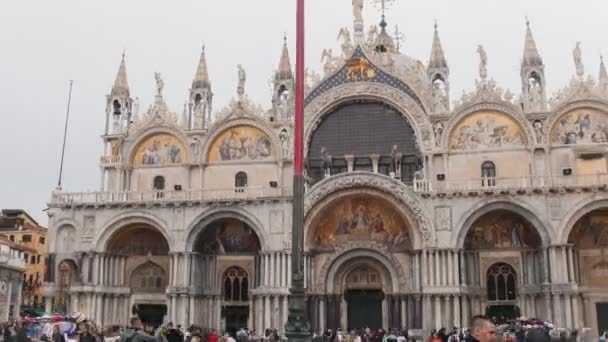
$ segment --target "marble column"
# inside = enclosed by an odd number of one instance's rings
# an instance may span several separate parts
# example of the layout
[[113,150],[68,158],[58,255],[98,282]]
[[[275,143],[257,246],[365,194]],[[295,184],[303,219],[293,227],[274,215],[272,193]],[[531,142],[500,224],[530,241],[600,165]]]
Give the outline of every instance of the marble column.
[[442,326],[442,322],[441,318],[442,314],[441,303],[441,296],[435,296],[435,317],[434,328],[439,330]]
[[466,255],[463,250],[459,252],[460,256],[460,261],[459,268],[460,281],[461,285],[465,287],[467,286],[466,267]]
[[572,299],[573,320],[573,327],[578,330],[579,330],[579,332],[582,327],[580,317],[578,294],[574,294],[571,299]]
[[434,264],[434,268],[433,277],[434,278],[433,285],[437,286],[438,284],[439,286],[440,277],[439,279],[440,273],[439,275],[440,267],[440,260],[438,251],[434,250],[436,251],[433,251]]
[[460,297],[456,294],[453,298],[454,311],[453,318],[453,326],[460,327],[462,326],[461,319],[461,312]]
[[558,293],[554,293],[552,297],[553,301],[553,311],[554,324],[555,324],[557,328],[564,328],[565,326],[562,317],[561,307],[561,302],[560,297],[562,296]]
[[456,285],[453,279],[453,273],[454,269],[453,264],[453,253],[450,249],[445,252],[447,255],[447,265],[446,263],[447,269],[447,280],[445,285],[452,286]]
[[270,304],[270,296],[266,295],[264,295],[264,329],[271,328],[272,328],[270,325],[270,314],[271,316],[270,309],[271,311]]
[[470,327],[469,318],[471,314],[469,310],[469,299],[467,296],[463,296],[461,304],[462,308],[462,326],[465,327]]
[[572,309],[571,298],[570,294],[566,293],[563,299],[564,303],[563,307],[565,312],[565,322],[564,326],[568,329],[572,329],[573,328],[572,319]]
[[325,300],[325,296],[320,296],[319,301],[319,326],[320,330],[326,330],[326,311]]
[[263,316],[264,318],[263,302],[263,297],[259,295],[255,298],[256,305],[255,309],[256,313],[255,321],[256,327],[256,329],[260,335],[264,333]]
[[428,268],[427,255],[427,251],[422,249],[421,254],[421,272],[420,272],[422,284],[421,284],[423,287],[428,285]]
[[400,298],[401,314],[401,327],[407,327],[408,318],[406,297],[405,296],[401,296]]

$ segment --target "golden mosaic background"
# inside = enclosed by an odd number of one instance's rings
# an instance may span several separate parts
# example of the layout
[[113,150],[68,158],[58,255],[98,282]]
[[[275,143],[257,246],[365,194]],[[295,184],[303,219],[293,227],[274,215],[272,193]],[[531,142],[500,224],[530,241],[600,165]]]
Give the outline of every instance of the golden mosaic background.
[[505,147],[513,147],[526,145],[527,141],[526,136],[521,126],[509,115],[495,111],[479,111],[471,114],[462,119],[454,128],[449,139],[449,147],[453,150],[475,150]]

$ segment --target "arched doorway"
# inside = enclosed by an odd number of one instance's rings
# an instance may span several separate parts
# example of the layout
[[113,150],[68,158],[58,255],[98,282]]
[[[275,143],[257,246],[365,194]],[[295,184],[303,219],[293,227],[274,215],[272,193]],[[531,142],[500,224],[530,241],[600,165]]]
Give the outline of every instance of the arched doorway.
[[58,266],[57,280],[58,290],[57,294],[55,298],[54,309],[56,311],[68,314],[72,310],[78,310],[78,308],[71,308],[69,291],[71,286],[75,286],[79,285],[78,270],[76,263],[72,260],[63,260]]
[[[408,120],[403,117],[402,113],[390,106],[377,101],[366,101],[362,100],[344,103],[325,115],[316,128],[308,142],[307,167],[307,175],[314,184],[327,176],[350,171],[375,171],[401,180],[406,183],[412,183],[415,174],[421,167],[422,163],[420,151],[417,145],[415,132]],[[348,156],[352,155],[352,161]]]
[[[107,246],[107,251],[110,258],[114,256],[123,258],[125,277],[124,284],[119,284],[115,281],[110,281],[117,286],[128,286],[131,290],[129,313],[136,315],[146,324],[158,326],[162,323],[167,312],[166,291],[168,284],[168,276],[170,268],[169,261],[169,244],[163,235],[154,227],[144,224],[132,224],[117,231],[111,238]],[[105,322],[114,323],[116,318],[107,316]],[[113,273],[112,267],[118,263],[110,263],[110,270],[109,274]]]
[[520,315],[517,299],[517,275],[515,270],[511,265],[504,263],[496,263],[489,268],[486,274],[486,285],[488,305],[486,316],[495,318],[497,322],[501,322],[519,317]]
[[384,296],[381,274],[374,268],[367,265],[363,264],[350,271],[346,274],[344,286],[346,290],[344,295],[347,303],[347,309],[348,329],[361,329],[367,327],[374,329],[382,328],[382,303]]
[[195,264],[201,277],[195,280],[195,285],[205,292],[220,292],[221,296],[207,296],[203,298],[202,308],[205,312],[198,313],[201,323],[205,326],[212,327],[223,326],[226,331],[233,334],[239,329],[245,327],[252,327],[251,321],[255,317],[250,317],[252,299],[249,291],[260,284],[259,255],[261,247],[260,240],[255,231],[248,223],[236,218],[226,217],[214,220],[202,227],[193,245],[196,260]]
[[[583,308],[589,325],[597,329],[596,334],[608,330],[608,208],[591,211],[578,220],[574,225],[569,235],[568,240],[571,250],[567,250],[566,259],[568,273],[572,275],[571,279],[575,280],[579,283],[579,287],[585,292],[586,299]],[[582,302],[575,294],[576,299],[575,306]]]
[[[545,270],[542,266],[543,255],[541,247],[542,239],[535,227],[524,217],[512,211],[504,209],[496,209],[488,212],[476,219],[471,225],[464,240],[465,256],[464,262],[467,270],[464,276],[464,281],[468,286],[482,290],[486,294],[478,298],[474,298],[472,307],[473,315],[484,314],[497,320],[502,321],[515,318],[522,314],[532,317],[536,316],[536,298],[539,286],[546,278]],[[524,288],[526,295],[520,295]]]
[[314,285],[314,295],[308,296],[309,316],[314,329],[335,329],[339,327],[343,329],[373,327],[397,327],[406,325],[413,328],[416,309],[414,299],[409,292],[411,288],[404,284],[399,285],[400,274],[407,274],[411,271],[407,262],[397,262],[395,259],[406,260],[410,257],[414,238],[409,210],[396,199],[373,188],[359,187],[334,193],[320,201],[308,212],[306,244],[314,265],[319,268],[318,281]]

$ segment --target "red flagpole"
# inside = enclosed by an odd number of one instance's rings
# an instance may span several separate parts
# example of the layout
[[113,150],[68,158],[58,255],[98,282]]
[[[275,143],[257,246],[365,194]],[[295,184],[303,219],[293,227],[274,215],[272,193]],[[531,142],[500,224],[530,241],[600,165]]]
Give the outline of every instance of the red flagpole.
[[292,281],[289,298],[289,309],[288,320],[285,326],[289,342],[310,342],[310,326],[306,318],[306,300],[304,278],[304,265],[303,261],[304,239],[304,148],[304,74],[305,67],[304,54],[305,47],[304,40],[305,27],[304,22],[305,0],[297,0],[296,37],[296,68],[295,101],[294,141],[293,180],[292,223],[292,272],[291,277]]
[[305,28],[304,21],[305,17],[304,0],[297,0],[297,5],[296,56],[296,74],[295,97],[295,123],[294,146],[294,175],[303,176],[304,152],[303,140],[304,130],[304,96],[305,60],[304,56],[305,46]]

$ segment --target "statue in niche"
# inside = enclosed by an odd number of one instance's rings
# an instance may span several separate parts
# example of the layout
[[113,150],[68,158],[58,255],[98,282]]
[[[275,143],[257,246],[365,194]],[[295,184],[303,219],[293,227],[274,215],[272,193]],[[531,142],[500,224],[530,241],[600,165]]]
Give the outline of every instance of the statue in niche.
[[321,154],[322,168],[324,171],[324,177],[328,177],[331,176],[331,168],[333,163],[333,159],[331,155],[328,154],[327,148],[323,146],[321,149]]
[[434,125],[434,129],[435,141],[436,146],[440,146],[441,142],[442,135],[444,130],[444,126],[443,126],[442,122],[438,122]]
[[290,113],[290,109],[289,92],[290,91],[286,90],[279,95],[278,107],[281,121],[282,120],[289,120],[291,116]]
[[581,46],[581,42],[577,42],[575,47],[573,51],[573,57],[576,69],[576,73],[579,78],[582,78],[584,75],[584,65],[582,61],[582,52],[580,46]]
[[544,131],[543,124],[540,120],[536,120],[533,124],[537,143],[539,144],[543,143],[544,137]]
[[157,96],[162,97],[163,87],[164,89],[164,82],[161,77],[161,74],[157,72],[155,72],[155,78],[157,90]]
[[284,159],[287,159],[289,156],[290,149],[289,147],[290,137],[288,132],[287,129],[284,129],[280,132],[279,137],[281,144],[283,156]]
[[239,98],[239,100],[242,100],[244,96],[245,92],[246,74],[245,70],[244,69],[240,63],[237,67],[238,69],[238,81],[237,94]]
[[542,110],[542,87],[540,83],[536,77],[530,77],[528,81],[528,101],[531,110],[535,111]]
[[194,128],[196,129],[200,129],[204,128],[203,126],[206,108],[207,108],[207,104],[206,99],[199,94],[197,94],[196,97],[193,110],[194,122]]
[[133,103],[133,114],[131,122],[132,123],[136,122],[138,119],[139,114],[140,102],[139,97],[136,97],[134,102]]
[[394,144],[391,150],[392,165],[394,176],[395,178],[400,179],[401,177],[401,168],[403,157],[403,153],[402,153],[398,151],[398,146]]
[[442,80],[437,79],[433,84],[432,101],[433,101],[432,105],[432,109],[434,113],[446,113],[448,110],[448,102],[445,90],[445,85]]
[[480,57],[479,74],[482,81],[486,81],[488,74],[487,66],[488,60],[487,54],[483,46],[484,45],[478,45],[477,51]]

